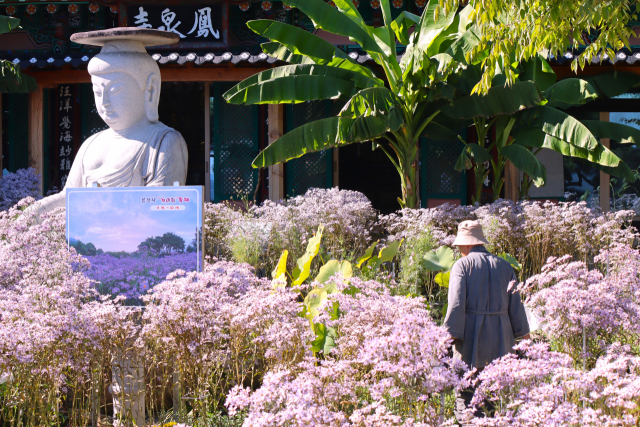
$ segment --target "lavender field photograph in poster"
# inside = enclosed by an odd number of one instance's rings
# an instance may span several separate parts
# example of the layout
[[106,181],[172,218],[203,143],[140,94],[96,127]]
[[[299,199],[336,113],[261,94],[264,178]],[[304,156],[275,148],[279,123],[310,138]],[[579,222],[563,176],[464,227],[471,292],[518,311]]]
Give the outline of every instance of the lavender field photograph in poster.
[[101,293],[107,295],[122,296],[134,304],[151,288],[165,279],[168,274],[177,270],[191,271],[202,271],[203,259],[202,227],[203,223],[203,189],[198,186],[174,187],[85,188],[67,189],[66,209],[67,221],[67,239],[69,246],[85,257],[89,264],[86,275],[98,282],[96,286]]

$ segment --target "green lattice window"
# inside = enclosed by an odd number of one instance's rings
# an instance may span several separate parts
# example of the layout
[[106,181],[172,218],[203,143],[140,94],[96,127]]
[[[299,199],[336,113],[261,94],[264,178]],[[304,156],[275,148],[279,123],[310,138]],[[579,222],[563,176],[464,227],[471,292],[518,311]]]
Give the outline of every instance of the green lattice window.
[[[287,195],[291,197],[303,194],[310,188],[330,188],[332,185],[332,150],[323,150],[323,151],[306,154],[300,158],[292,160],[286,163],[286,173]],[[289,131],[307,123],[322,119],[328,116],[331,105],[331,101],[312,101],[298,104],[288,105],[285,112],[286,124],[286,131]]]
[[3,153],[3,168],[11,172],[28,167],[28,115],[28,109],[29,101],[28,94],[12,94],[4,94],[3,101],[4,118]]
[[459,172],[454,169],[455,164],[463,148],[463,144],[460,140],[443,141],[439,141],[426,138],[422,138],[421,145],[421,185],[422,205],[426,208],[428,199],[459,199],[464,206],[466,199],[466,173]]
[[221,96],[236,84],[231,82],[211,84],[211,149],[210,153],[212,169],[211,174],[211,200],[215,202],[246,197],[252,199],[258,180],[258,170],[250,166],[259,152],[259,107],[254,105],[249,106],[228,104]]

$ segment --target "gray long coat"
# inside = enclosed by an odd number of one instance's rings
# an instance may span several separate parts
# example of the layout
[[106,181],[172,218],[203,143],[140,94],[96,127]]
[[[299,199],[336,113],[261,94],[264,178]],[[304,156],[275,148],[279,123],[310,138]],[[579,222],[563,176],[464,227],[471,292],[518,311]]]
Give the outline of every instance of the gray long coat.
[[513,269],[508,262],[490,253],[482,246],[477,246],[471,249],[469,255],[457,261],[452,268],[449,286],[447,315],[444,321],[444,327],[452,336],[463,342],[456,342],[456,357],[460,358],[471,367],[482,369],[493,360],[513,351],[515,339],[530,333],[525,310],[518,292],[508,290],[509,283],[516,279]]

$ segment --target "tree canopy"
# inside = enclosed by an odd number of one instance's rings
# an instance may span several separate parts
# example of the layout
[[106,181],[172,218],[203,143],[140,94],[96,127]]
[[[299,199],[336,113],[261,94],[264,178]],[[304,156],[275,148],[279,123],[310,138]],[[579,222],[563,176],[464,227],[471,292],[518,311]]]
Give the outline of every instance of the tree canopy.
[[[470,62],[481,63],[483,71],[482,78],[474,88],[474,92],[485,93],[492,85],[493,78],[498,74],[504,73],[508,84],[513,83],[516,75],[510,64],[526,61],[541,53],[546,57],[564,55],[569,48],[585,47],[576,60],[572,62],[572,70],[582,68],[598,54],[615,57],[614,50],[629,47],[629,38],[635,36],[628,23],[637,19],[636,6],[637,2],[632,0],[510,0],[469,0],[468,4],[472,7],[473,11],[469,18],[475,25],[476,46],[466,56]],[[460,0],[440,0],[437,7],[432,11],[436,21],[440,15],[446,15],[460,6]]]

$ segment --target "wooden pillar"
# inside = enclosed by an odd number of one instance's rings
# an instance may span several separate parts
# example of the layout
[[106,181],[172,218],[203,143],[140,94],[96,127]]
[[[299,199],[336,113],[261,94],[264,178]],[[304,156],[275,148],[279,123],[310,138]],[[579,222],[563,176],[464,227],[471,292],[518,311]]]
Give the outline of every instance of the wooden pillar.
[[43,155],[43,90],[42,86],[38,86],[37,90],[29,93],[28,122],[28,165],[35,170],[36,174],[40,175],[41,179],[40,188],[41,194],[43,194],[43,166],[44,162]]
[[211,188],[210,163],[211,159],[210,152],[211,135],[210,118],[211,111],[210,98],[210,88],[211,82],[204,81],[204,107],[205,139],[204,143],[205,155],[205,193],[204,202],[211,202]]
[[333,162],[332,173],[333,175],[332,179],[333,187],[339,187],[339,150],[338,148],[334,148],[332,149],[333,153]]
[[[268,104],[268,128],[269,144],[271,144],[283,135],[284,131],[284,106],[281,104]],[[285,198],[284,178],[285,168],[284,162],[270,167],[269,168],[269,199],[273,201],[277,201]]]
[[520,175],[518,170],[515,166],[511,161],[507,160],[505,164],[504,175],[505,180],[504,183],[504,198],[516,202],[519,200],[519,191]]
[[[603,212],[608,212],[610,208],[610,198],[611,194],[610,179],[610,175],[600,170],[600,207]],[[609,112],[600,112],[600,121],[609,121]],[[605,147],[610,148],[610,139],[603,138],[600,141]]]

